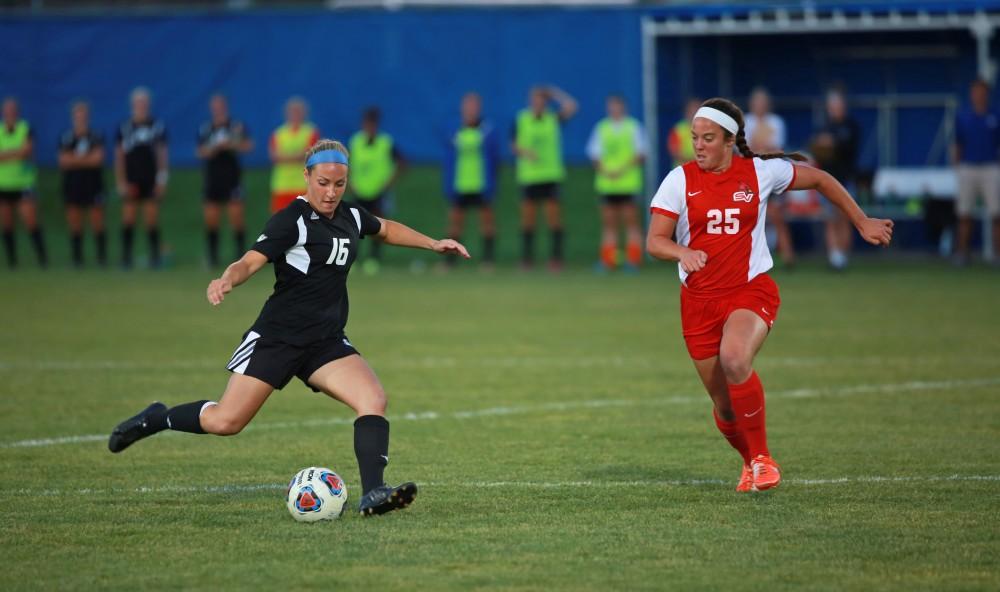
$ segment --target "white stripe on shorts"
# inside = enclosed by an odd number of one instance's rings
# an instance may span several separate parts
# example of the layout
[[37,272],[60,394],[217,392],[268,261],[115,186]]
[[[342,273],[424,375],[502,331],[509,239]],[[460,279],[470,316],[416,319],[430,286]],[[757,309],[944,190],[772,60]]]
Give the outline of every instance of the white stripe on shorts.
[[250,330],[245,339],[236,349],[230,361],[227,365],[227,369],[241,374],[245,371],[256,344],[256,340],[260,338],[260,334]]

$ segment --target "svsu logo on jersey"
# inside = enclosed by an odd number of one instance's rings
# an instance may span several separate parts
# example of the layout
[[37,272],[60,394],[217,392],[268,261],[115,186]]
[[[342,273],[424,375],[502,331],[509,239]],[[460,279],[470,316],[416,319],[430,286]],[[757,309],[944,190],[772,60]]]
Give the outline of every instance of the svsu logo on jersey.
[[751,203],[754,196],[752,189],[744,182],[740,182],[738,191],[734,192],[732,197],[734,202],[742,202]]

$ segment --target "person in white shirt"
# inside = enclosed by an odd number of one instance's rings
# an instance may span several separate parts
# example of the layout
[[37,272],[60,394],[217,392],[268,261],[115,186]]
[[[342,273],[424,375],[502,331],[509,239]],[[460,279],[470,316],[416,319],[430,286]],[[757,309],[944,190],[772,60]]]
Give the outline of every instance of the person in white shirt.
[[[771,98],[766,88],[758,86],[752,92],[749,99],[750,112],[745,115],[745,133],[748,144],[753,151],[760,153],[780,152],[784,150],[786,141],[786,130],[783,118],[772,112]],[[774,231],[777,250],[785,267],[794,267],[795,256],[794,247],[788,225],[783,215],[784,200],[779,196],[774,196],[768,203],[767,219]]]

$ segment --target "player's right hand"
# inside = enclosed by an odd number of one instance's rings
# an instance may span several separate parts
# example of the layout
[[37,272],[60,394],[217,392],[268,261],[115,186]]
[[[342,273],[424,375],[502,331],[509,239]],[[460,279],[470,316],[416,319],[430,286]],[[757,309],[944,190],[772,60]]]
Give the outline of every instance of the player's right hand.
[[683,270],[687,273],[693,273],[702,269],[707,264],[707,255],[704,251],[698,250],[686,249],[684,253],[680,256],[679,262]]
[[214,306],[220,304],[224,299],[224,295],[230,292],[233,287],[231,281],[220,278],[211,281],[207,289],[207,297],[209,302]]

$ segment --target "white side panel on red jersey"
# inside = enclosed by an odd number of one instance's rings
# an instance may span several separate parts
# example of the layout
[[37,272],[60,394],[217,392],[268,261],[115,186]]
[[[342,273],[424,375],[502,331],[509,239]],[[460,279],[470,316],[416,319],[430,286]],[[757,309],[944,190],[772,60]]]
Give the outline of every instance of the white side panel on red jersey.
[[754,158],[753,162],[757,176],[759,192],[759,204],[758,221],[752,232],[752,242],[747,281],[751,280],[758,275],[766,272],[773,267],[773,260],[767,245],[765,229],[767,203],[773,195],[779,195],[785,192],[794,179],[794,169],[790,162],[782,159],[766,159]]
[[[678,166],[671,170],[659,187],[651,202],[651,208],[657,209],[676,214],[676,243],[682,246],[688,246],[690,242],[690,227],[687,210],[686,183],[686,177],[682,168]],[[678,262],[678,274],[682,283],[686,283],[687,274]]]

